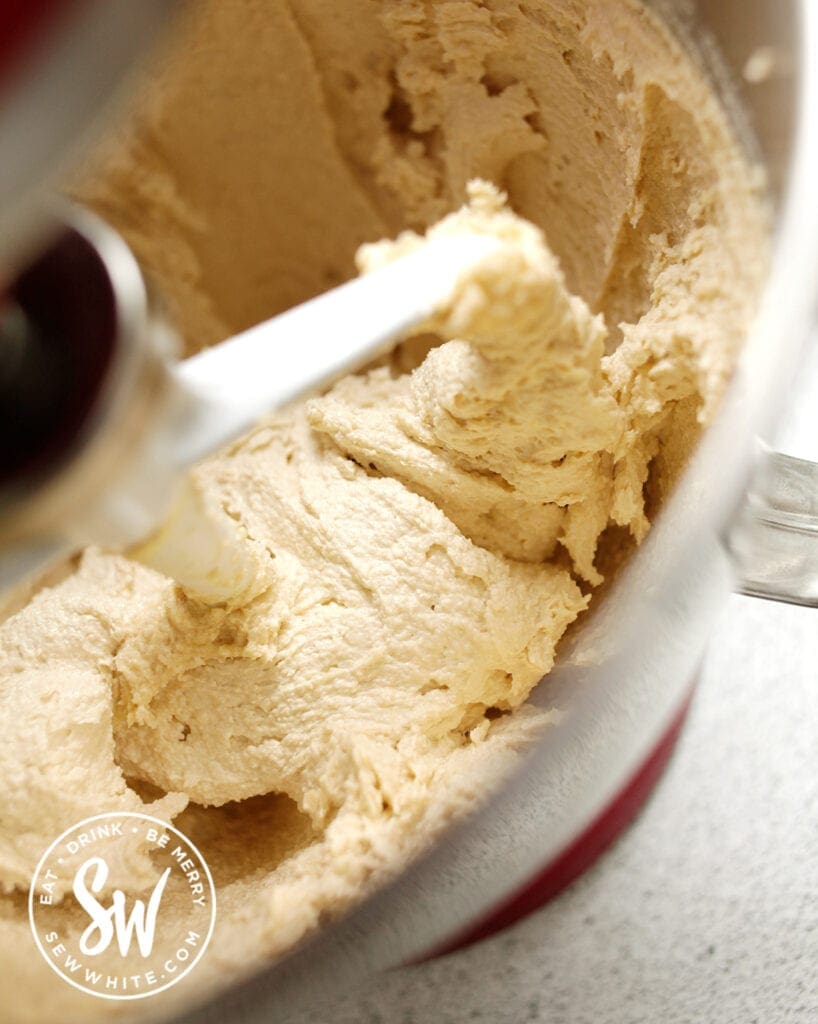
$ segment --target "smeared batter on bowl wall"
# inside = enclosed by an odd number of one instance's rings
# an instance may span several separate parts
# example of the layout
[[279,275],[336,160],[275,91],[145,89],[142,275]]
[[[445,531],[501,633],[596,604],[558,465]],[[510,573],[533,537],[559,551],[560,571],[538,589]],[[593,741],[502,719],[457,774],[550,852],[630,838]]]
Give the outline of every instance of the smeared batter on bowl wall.
[[[602,582],[599,547],[645,536],[649,511],[660,502],[719,400],[747,327],[764,272],[765,220],[755,181],[706,82],[654,18],[633,2],[306,0],[215,0],[199,4],[120,131],[71,190],[121,230],[159,286],[191,352],[351,276],[358,247],[408,228],[417,232],[360,251],[362,270],[422,244],[422,232],[487,231],[504,239],[503,251],[457,290],[448,308],[389,362],[273,419],[195,471],[190,484],[247,558],[249,586],[226,608],[203,608],[168,580],[124,557],[91,550],[9,614],[0,630],[0,726],[5,785],[0,796],[0,955],[20,976],[19,1020],[86,1019],[94,1007],[51,975],[30,944],[22,894],[43,847],[74,821],[105,810],[142,808],[173,819],[206,854],[219,890],[219,918],[207,960],[211,983],[287,948],[399,869],[451,818],[468,808],[550,719],[525,700],[553,663],[557,643]],[[173,1000],[203,989],[203,971],[167,994]]]

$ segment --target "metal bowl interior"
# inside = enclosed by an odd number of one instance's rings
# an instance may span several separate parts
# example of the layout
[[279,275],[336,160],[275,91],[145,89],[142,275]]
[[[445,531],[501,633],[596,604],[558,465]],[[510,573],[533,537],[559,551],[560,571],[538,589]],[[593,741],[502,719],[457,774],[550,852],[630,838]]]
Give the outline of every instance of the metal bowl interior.
[[[522,760],[518,772],[470,818],[452,827],[427,854],[336,924],[325,929],[285,959],[218,998],[223,1017],[235,1007],[258,1010],[259,1019],[283,1019],[379,970],[414,960],[443,943],[513,893],[549,861],[609,803],[673,719],[688,696],[710,627],[730,590],[734,575],[721,538],[741,501],[753,465],[754,438],[766,435],[774,425],[812,319],[814,282],[818,279],[818,209],[814,188],[818,173],[818,10],[810,0],[702,0],[698,3],[654,2],[711,71],[749,144],[757,145],[767,167],[776,212],[774,261],[761,308],[718,420],[704,438],[683,479],[643,545],[605,599],[564,648],[558,668],[538,686],[534,701],[563,710],[563,720]],[[746,61],[761,47],[771,47],[781,71],[754,85],[741,80]]]

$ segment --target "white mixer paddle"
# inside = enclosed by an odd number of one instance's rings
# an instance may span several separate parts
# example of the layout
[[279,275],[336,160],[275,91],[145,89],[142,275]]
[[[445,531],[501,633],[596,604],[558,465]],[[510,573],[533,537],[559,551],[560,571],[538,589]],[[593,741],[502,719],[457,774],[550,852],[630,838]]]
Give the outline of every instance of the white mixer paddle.
[[[178,406],[166,434],[174,470],[180,471],[251,428],[260,418],[304,395],[320,389],[388,351],[397,338],[432,315],[452,294],[460,277],[499,250],[501,243],[489,236],[475,235],[437,239],[418,250],[326,293],[178,364],[172,371]],[[169,514],[153,537],[131,550],[131,555],[173,577],[195,596],[212,604],[243,597],[253,587],[254,565],[228,525],[207,515],[193,486],[181,484]]]

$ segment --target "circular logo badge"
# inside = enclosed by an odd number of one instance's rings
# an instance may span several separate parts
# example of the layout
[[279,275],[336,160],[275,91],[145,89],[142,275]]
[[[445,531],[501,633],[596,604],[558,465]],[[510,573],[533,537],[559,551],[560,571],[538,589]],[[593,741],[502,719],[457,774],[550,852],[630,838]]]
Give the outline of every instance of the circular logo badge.
[[141,813],[117,812],[86,818],[59,836],[46,851],[36,868],[29,891],[29,915],[35,942],[50,967],[72,986],[91,995],[118,1000],[143,998],[164,991],[188,974],[204,954],[215,924],[216,898],[211,874],[200,852],[179,830],[164,821]]

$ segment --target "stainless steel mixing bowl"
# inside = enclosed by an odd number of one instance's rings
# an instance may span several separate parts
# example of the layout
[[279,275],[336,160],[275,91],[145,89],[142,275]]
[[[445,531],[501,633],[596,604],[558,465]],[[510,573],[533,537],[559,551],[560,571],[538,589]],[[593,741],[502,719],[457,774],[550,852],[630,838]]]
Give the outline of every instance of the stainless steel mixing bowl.
[[534,701],[561,709],[563,720],[524,759],[515,775],[470,818],[450,828],[433,849],[339,922],[326,928],[283,960],[218,996],[207,1019],[226,1019],[241,1004],[248,1020],[290,1020],[322,994],[325,998],[381,970],[422,957],[484,934],[536,906],[591,860],[633,814],[669,752],[691,694],[697,666],[717,611],[738,581],[748,593],[818,604],[818,472],[809,464],[770,456],[758,442],[771,436],[813,320],[818,281],[818,6],[813,0],[654,0],[654,5],[710,69],[750,146],[756,146],[768,170],[776,223],[774,261],[758,315],[719,419],[706,435],[680,485],[638,553],[608,595],[563,650],[558,668],[536,689]]
[[717,612],[734,586],[779,599],[818,605],[818,473],[812,464],[770,456],[760,442],[771,437],[813,322],[818,292],[818,8],[812,0],[657,0],[653,4],[709,68],[749,145],[756,145],[767,168],[775,209],[774,260],[760,309],[720,416],[706,435],[680,485],[638,553],[606,599],[563,650],[558,668],[535,690],[534,701],[562,709],[563,719],[523,761],[517,773],[469,819],[451,828],[429,853],[338,923],[325,929],[285,959],[221,996],[207,1019],[225,1019],[240,1004],[248,1020],[290,1020],[321,996],[325,999],[383,969],[418,959],[487,932],[537,905],[590,860],[634,812],[668,753],[690,697],[700,659]]

